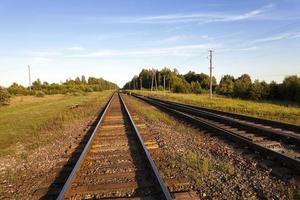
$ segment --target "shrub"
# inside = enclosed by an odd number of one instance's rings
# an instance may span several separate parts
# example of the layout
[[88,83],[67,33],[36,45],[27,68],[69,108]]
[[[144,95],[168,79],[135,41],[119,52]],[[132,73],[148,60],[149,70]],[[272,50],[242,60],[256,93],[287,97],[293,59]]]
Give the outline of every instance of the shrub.
[[173,80],[173,92],[178,93],[189,93],[190,91],[189,84],[183,79],[179,77],[174,77]]
[[9,104],[11,95],[9,93],[5,88],[1,88],[0,86],[0,105],[7,105]]
[[27,89],[23,86],[16,83],[14,83],[8,87],[7,90],[10,94],[15,95],[28,95],[29,93],[28,89]]
[[197,82],[191,82],[191,89],[192,93],[199,94],[203,93],[202,92],[202,89],[200,84],[197,80]]
[[84,92],[93,92],[94,91],[92,87],[88,86],[86,86],[84,90]]
[[37,91],[35,94],[36,97],[44,97],[45,95],[46,94],[42,91]]

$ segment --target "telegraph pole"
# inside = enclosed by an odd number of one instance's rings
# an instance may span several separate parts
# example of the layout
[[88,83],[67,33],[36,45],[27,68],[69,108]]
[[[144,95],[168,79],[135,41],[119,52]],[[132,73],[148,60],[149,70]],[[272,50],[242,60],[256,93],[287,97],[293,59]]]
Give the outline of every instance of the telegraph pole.
[[153,91],[153,87],[154,79],[154,73],[152,71],[152,78],[151,87],[151,91]]
[[28,69],[29,81],[29,89],[31,93],[31,76],[30,65],[28,65]]
[[140,79],[140,90],[142,90],[142,76]]
[[212,99],[212,52],[214,51],[210,50],[209,51],[210,66],[209,68],[210,70],[210,89],[209,98]]
[[165,95],[165,74],[164,76],[164,97]]
[[154,78],[155,76],[155,84],[156,92],[158,90],[157,87],[157,83],[156,72]]

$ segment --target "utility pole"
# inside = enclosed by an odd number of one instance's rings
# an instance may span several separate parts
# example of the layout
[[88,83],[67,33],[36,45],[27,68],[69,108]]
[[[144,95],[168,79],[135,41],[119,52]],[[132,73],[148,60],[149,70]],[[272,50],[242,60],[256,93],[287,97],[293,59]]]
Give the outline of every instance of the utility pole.
[[164,76],[164,97],[165,95],[165,74]]
[[29,89],[31,93],[31,76],[30,65],[28,65],[28,69],[29,81]]
[[210,89],[209,98],[212,99],[212,67],[213,69],[212,64],[212,52],[214,51],[210,50],[209,51],[210,66],[209,68],[210,70]]
[[140,90],[142,90],[142,76],[140,79]]
[[156,72],[154,76],[155,80],[155,86],[156,90],[155,88],[156,92],[158,90],[157,85],[157,83]]
[[153,91],[153,87],[154,79],[154,72],[152,72],[152,78],[151,87],[151,91]]

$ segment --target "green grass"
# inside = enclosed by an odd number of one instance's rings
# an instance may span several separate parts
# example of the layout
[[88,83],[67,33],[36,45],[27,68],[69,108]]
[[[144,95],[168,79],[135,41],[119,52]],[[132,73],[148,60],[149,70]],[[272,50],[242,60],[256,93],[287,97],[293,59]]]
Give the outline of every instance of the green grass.
[[234,175],[235,169],[235,168],[232,162],[230,161],[225,161],[219,164],[221,165],[219,166],[218,167],[219,170],[224,172],[225,173],[230,175]]
[[61,131],[65,126],[78,119],[96,114],[102,104],[106,102],[112,93],[112,91],[89,93],[85,95],[76,96],[74,95],[53,95],[42,97],[25,96],[13,97],[9,106],[4,106],[0,107],[0,156],[4,156],[10,154],[14,154],[16,145],[20,145],[26,150],[35,148],[50,141],[55,138],[60,137]]
[[134,92],[155,97],[173,101],[195,105],[210,108],[226,111],[257,117],[262,118],[280,121],[288,123],[300,125],[300,107],[296,105],[289,105],[283,104],[281,105],[277,102],[258,102],[254,101],[237,99],[222,97],[219,96],[212,99],[209,99],[207,94],[200,95],[192,94],[183,94],[171,93],[167,92],[165,96],[164,96],[163,92],[159,92],[143,91],[136,90]]
[[176,122],[173,120],[166,114],[155,109],[153,109],[153,107],[149,105],[150,106],[143,106],[145,105],[141,102],[136,100],[137,99],[128,98],[125,94],[124,96],[129,105],[139,114],[143,116],[148,120],[155,123],[156,122],[163,122],[169,125],[174,126],[176,125]]
[[209,159],[204,157],[204,158],[199,157],[198,154],[195,153],[191,151],[187,151],[187,152],[182,158],[183,163],[188,167],[192,168],[193,169],[200,174],[207,174],[209,170],[210,166],[209,161]]

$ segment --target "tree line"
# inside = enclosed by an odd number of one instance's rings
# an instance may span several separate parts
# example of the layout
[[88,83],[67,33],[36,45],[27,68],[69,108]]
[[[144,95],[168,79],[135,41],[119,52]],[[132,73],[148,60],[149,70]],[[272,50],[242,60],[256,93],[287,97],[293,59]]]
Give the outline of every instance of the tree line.
[[89,77],[87,80],[85,76],[81,76],[74,79],[68,79],[64,82],[58,83],[49,83],[45,81],[43,82],[39,79],[35,80],[32,84],[31,88],[29,87],[25,87],[20,84],[14,82],[13,84],[6,88],[0,86],[0,104],[8,104],[10,96],[15,95],[27,95],[44,96],[45,94],[49,95],[54,94],[80,93],[99,91],[107,90],[112,89],[118,89],[118,86],[116,84],[106,80],[102,78]]
[[[230,97],[255,100],[270,100],[291,101],[300,103],[300,76],[294,75],[285,77],[282,83],[277,83],[274,81],[267,83],[264,81],[254,80],[253,82],[251,78],[248,74],[244,74],[236,78],[230,75],[224,75],[218,84],[215,77],[212,78],[213,93]],[[164,82],[167,90],[177,93],[194,93],[199,94],[208,92],[210,85],[210,77],[206,74],[202,73],[198,74],[191,71],[185,74],[181,74],[175,69],[163,68],[162,70],[152,69],[144,69],[137,75],[124,85],[123,89],[142,89],[140,88],[151,90],[163,90]]]

